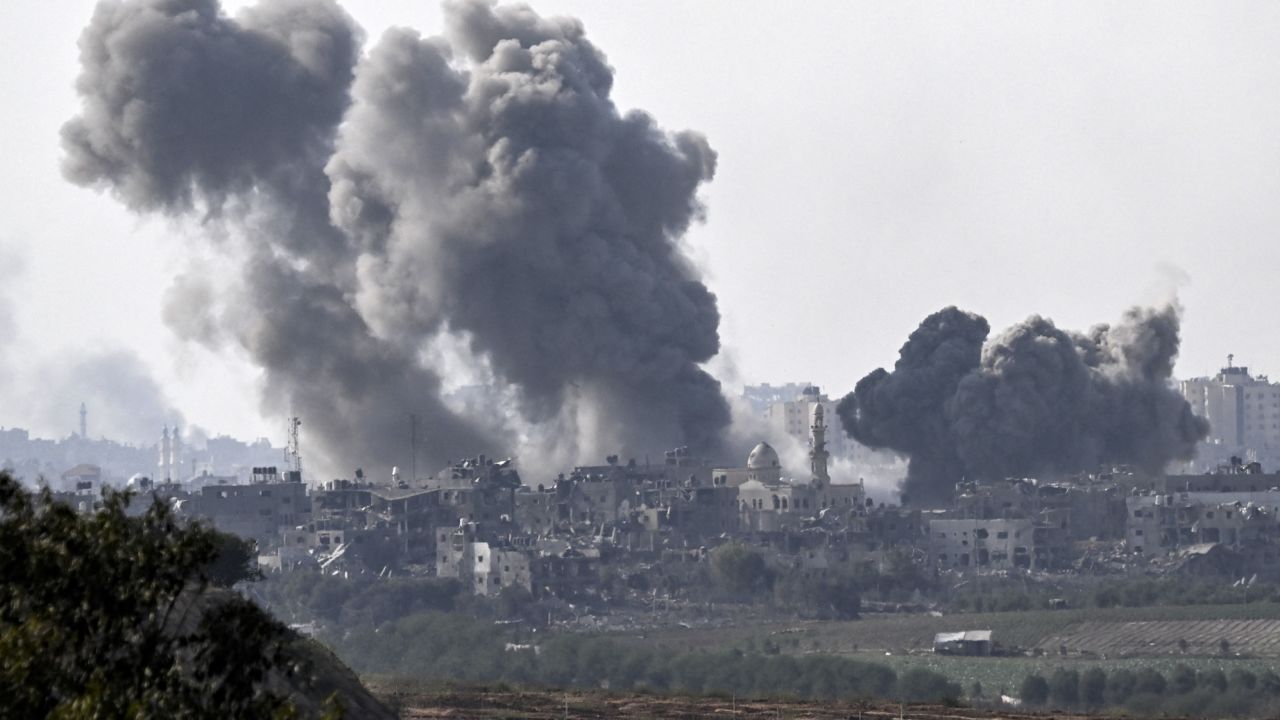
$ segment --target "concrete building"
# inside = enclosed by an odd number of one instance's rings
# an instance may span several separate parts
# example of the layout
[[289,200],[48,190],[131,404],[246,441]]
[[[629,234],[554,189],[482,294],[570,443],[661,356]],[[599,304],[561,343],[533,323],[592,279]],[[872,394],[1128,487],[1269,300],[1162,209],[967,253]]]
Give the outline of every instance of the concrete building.
[[[796,395],[789,399],[773,402],[765,412],[771,433],[786,434],[802,442],[809,442],[811,422],[815,408],[822,407],[826,418],[833,420],[837,419],[836,406],[837,402],[832,400],[815,385],[807,385]],[[839,431],[838,422],[836,422],[836,431],[828,439],[828,451],[838,456],[845,456],[851,453],[853,448],[845,433]]]
[[1233,550],[1242,550],[1248,547],[1273,544],[1280,535],[1280,490],[1260,491],[1206,492],[1186,492],[1134,495],[1126,499],[1127,514],[1126,543],[1130,552],[1147,555],[1165,553],[1200,544],[1221,544]]
[[68,492],[72,492],[78,495],[98,495],[102,484],[102,471],[99,466],[90,464],[79,464],[61,474],[62,489]]
[[1265,376],[1251,376],[1247,367],[1234,366],[1232,356],[1228,356],[1228,365],[1212,378],[1197,378],[1180,382],[1181,393],[1196,414],[1209,420],[1211,427],[1202,456],[1213,462],[1220,462],[1230,455],[1270,459],[1280,454],[1280,383],[1273,383]]
[[438,577],[459,579],[477,595],[492,596],[499,594],[505,588],[516,587],[533,592],[534,563],[527,552],[516,548],[495,543],[478,540],[475,525],[463,523],[455,528],[437,528],[436,573]]
[[306,485],[300,482],[261,482],[248,485],[210,485],[202,488],[200,494],[180,503],[179,510],[183,515],[208,519],[217,529],[255,540],[261,549],[278,544],[282,530],[307,524],[311,518],[311,505]]
[[1065,567],[1069,562],[1069,544],[1065,528],[1038,523],[1028,519],[933,519],[928,521],[928,539],[927,548],[929,565],[941,569],[965,569],[970,568],[1047,570]]

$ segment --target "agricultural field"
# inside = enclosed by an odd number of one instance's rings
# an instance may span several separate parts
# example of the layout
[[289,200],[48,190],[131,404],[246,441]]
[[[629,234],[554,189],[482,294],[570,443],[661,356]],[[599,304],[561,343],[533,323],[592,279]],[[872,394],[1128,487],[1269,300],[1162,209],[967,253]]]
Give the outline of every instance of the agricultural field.
[[1023,679],[1030,674],[1039,674],[1048,678],[1057,669],[1075,670],[1082,674],[1090,668],[1099,668],[1108,673],[1121,669],[1133,670],[1152,669],[1169,678],[1176,665],[1184,665],[1198,672],[1220,670],[1229,675],[1234,670],[1244,670],[1260,675],[1268,671],[1280,674],[1280,659],[1189,657],[1098,659],[1053,656],[1033,657],[952,657],[929,655],[883,656],[874,660],[888,666],[900,674],[912,668],[923,668],[937,672],[960,684],[967,694],[976,682],[980,683],[986,697],[993,697],[999,693],[1016,695]]
[[1183,655],[1207,656],[1216,654],[1275,658],[1280,657],[1280,619],[1254,619],[1232,620],[1216,619],[1212,620],[1166,620],[1121,622],[1111,621],[1087,621],[1073,625],[1041,642],[1036,648],[1046,653],[1090,653],[1101,656],[1120,657]]
[[[831,653],[836,654],[899,655],[930,652],[935,633],[990,628],[997,643],[1004,648],[1057,654],[1064,644],[1072,655],[1084,651],[1109,655],[1118,654],[1172,656],[1220,654],[1220,641],[1226,632],[1230,653],[1280,658],[1280,603],[1255,603],[1236,605],[1047,610],[962,614],[945,616],[913,615],[868,616],[860,620],[840,622],[768,622],[724,628],[669,630],[648,633],[644,636],[618,636],[622,640],[657,645],[674,650],[764,650],[774,648],[783,653]],[[1187,639],[1188,647],[1184,653],[1177,640]]]

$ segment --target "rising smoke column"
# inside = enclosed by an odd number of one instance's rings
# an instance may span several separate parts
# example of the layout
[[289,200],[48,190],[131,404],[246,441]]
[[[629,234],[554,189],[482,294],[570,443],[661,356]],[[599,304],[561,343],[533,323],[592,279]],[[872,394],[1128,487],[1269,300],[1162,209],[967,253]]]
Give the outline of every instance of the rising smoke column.
[[865,377],[840,404],[839,413],[848,434],[868,446],[894,449],[911,457],[903,495],[912,502],[929,503],[947,500],[960,478],[983,479],[1092,470],[1101,463],[1129,463],[1157,473],[1172,459],[1189,459],[1209,429],[1170,384],[1179,342],[1179,311],[1172,305],[1158,309],[1132,308],[1117,326],[1096,326],[1087,335],[1063,331],[1037,315],[1009,329],[984,346],[988,325],[982,318],[950,308],[929,317],[908,340],[892,373],[879,369]]
[[581,455],[624,446],[641,451],[683,441],[706,449],[714,445],[729,418],[718,384],[697,366],[718,351],[716,303],[678,247],[684,230],[703,213],[696,189],[713,175],[716,157],[700,134],[664,132],[644,113],[620,114],[609,98],[613,72],[575,20],[542,19],[526,8],[467,2],[447,5],[448,36],[424,39],[409,31],[391,30],[362,61],[360,31],[335,3],[325,0],[274,0],[227,18],[216,0],[136,0],[101,4],[81,41],[83,112],[64,127],[65,173],[74,183],[107,189],[134,211],[198,217],[230,239],[216,246],[241,258],[242,276],[228,287],[187,276],[169,292],[165,318],[183,336],[212,345],[231,337],[265,370],[267,411],[300,413],[336,466],[403,455],[405,418],[412,411],[423,417],[431,460],[492,448],[494,443],[442,405],[438,372],[422,366],[423,349],[443,333],[464,338],[476,360],[516,389],[524,418],[553,427],[575,417]]
[[579,428],[582,454],[603,454],[609,447],[656,451],[679,439],[702,449],[712,448],[728,421],[728,409],[717,382],[697,365],[719,351],[717,303],[680,251],[678,240],[703,211],[695,192],[714,172],[716,157],[701,134],[664,132],[643,112],[620,114],[609,97],[614,73],[575,20],[540,18],[527,8],[467,2],[446,5],[449,32],[443,40],[395,30],[385,36],[357,72],[353,101],[329,167],[334,221],[361,244],[359,310],[378,329],[414,343],[446,329],[465,336],[472,352],[488,361],[497,376],[517,386],[526,417],[546,421],[583,402],[606,410],[600,439],[595,428]]
[[837,412],[848,435],[868,447],[892,449],[909,455],[908,475],[903,488],[904,498],[922,502],[930,502],[947,496],[959,475],[959,461],[946,412],[946,407],[961,380],[978,366],[989,328],[987,320],[950,306],[925,318],[902,347],[892,372],[878,368],[858,382],[854,390],[838,403]]
[[[404,452],[404,420],[411,411],[422,415],[429,430],[429,449],[441,461],[446,452],[474,452],[485,445],[479,434],[447,411],[438,399],[439,378],[417,364],[414,354],[375,336],[349,302],[354,280],[354,254],[346,237],[329,224],[325,166],[332,151],[335,130],[349,104],[349,88],[361,46],[361,31],[335,3],[322,0],[281,0],[249,9],[233,20],[223,14],[217,0],[149,0],[100,4],[80,41],[82,70],[77,86],[83,101],[83,113],[63,127],[64,174],[75,183],[109,190],[133,211],[202,216],[222,234],[234,233],[241,242],[220,241],[219,248],[241,255],[243,271],[225,315],[214,319],[265,370],[264,410],[277,416],[292,412],[305,416],[307,432],[331,469],[358,462],[378,463]],[[167,318],[208,317],[207,293],[171,292]],[[201,321],[201,341],[217,342],[217,327]]]

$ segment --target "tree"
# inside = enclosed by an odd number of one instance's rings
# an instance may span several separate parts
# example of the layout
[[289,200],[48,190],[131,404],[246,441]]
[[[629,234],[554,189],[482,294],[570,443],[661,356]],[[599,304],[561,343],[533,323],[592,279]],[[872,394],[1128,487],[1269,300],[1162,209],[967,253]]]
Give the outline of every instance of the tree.
[[1026,675],[1021,685],[1020,692],[1020,698],[1025,704],[1036,706],[1042,706],[1047,702],[1049,695],[1049,686],[1047,681],[1041,676],[1037,674]]
[[959,699],[962,694],[962,688],[956,683],[950,681],[944,676],[933,671],[918,667],[907,670],[899,679],[899,698],[906,701],[927,702],[951,702]]
[[1218,694],[1225,692],[1228,686],[1228,678],[1222,670],[1216,668],[1200,673],[1197,679],[1199,685],[1212,691],[1213,693]]
[[1102,669],[1095,667],[1085,671],[1081,677],[1080,690],[1080,701],[1088,709],[1094,709],[1102,707],[1106,702],[1107,675]]
[[1078,704],[1080,696],[1079,688],[1080,682],[1079,672],[1073,670],[1059,669],[1054,672],[1049,681],[1049,694],[1050,700],[1056,707],[1071,708]]
[[287,698],[270,690],[266,681],[271,672],[288,672],[283,646],[288,631],[248,601],[224,591],[216,595],[205,592],[212,583],[232,584],[238,580],[236,551],[221,533],[200,524],[179,524],[166,503],[154,502],[140,518],[127,516],[128,493],[104,489],[100,510],[84,515],[55,500],[47,488],[33,497],[8,472],[0,474],[0,595],[0,694],[11,717],[97,718],[102,717],[271,718],[293,712]]
[[1182,694],[1190,692],[1194,689],[1197,683],[1196,672],[1191,668],[1184,664],[1178,664],[1173,669],[1169,678],[1169,690],[1175,694]]
[[1136,673],[1133,694],[1142,694],[1163,695],[1167,688],[1167,682],[1163,675],[1151,668],[1142,668]]
[[1107,679],[1106,684],[1105,696],[1107,704],[1118,706],[1124,704],[1134,692],[1137,680],[1132,670],[1121,668],[1112,672]]
[[262,574],[258,566],[257,548],[254,542],[229,533],[216,533],[215,559],[205,568],[208,580],[211,584],[220,587],[230,587],[242,581],[261,579]]
[[731,592],[746,594],[754,594],[766,588],[770,581],[770,574],[761,555],[747,546],[740,543],[729,543],[714,550],[711,554],[711,565],[713,574],[716,580]]

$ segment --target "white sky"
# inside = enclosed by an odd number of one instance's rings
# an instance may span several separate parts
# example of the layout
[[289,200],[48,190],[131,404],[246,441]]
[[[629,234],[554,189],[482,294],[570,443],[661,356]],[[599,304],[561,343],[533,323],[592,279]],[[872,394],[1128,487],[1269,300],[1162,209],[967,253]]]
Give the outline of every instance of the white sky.
[[[689,234],[688,245],[719,299],[726,358],[746,382],[812,380],[841,395],[868,371],[894,360],[899,345],[925,315],[951,303],[986,315],[997,330],[1037,312],[1072,330],[1115,320],[1129,305],[1161,299],[1175,285],[1186,310],[1180,376],[1212,374],[1233,351],[1239,364],[1280,375],[1280,334],[1277,330],[1280,198],[1280,4],[1212,1],[1193,5],[1122,3],[689,2],[685,0],[538,0],[539,13],[578,16],[617,71],[614,97],[621,108],[645,108],[666,128],[702,130],[720,155],[719,173],[706,192],[709,221]],[[188,421],[240,436],[283,433],[259,415],[252,367],[179,344],[161,322],[161,295],[193,246],[180,227],[133,217],[110,199],[70,185],[60,178],[58,128],[75,113],[76,38],[92,12],[92,0],[4,0],[0,7],[0,257],[20,257],[21,274],[0,271],[0,293],[13,299],[17,337],[0,339],[17,358],[10,374],[89,349],[130,348],[143,355]],[[438,33],[441,15],[434,1],[345,0],[373,41],[392,23]],[[63,435],[74,427],[75,407],[67,408],[65,425],[43,427],[29,420],[40,393],[0,385],[0,422]]]

